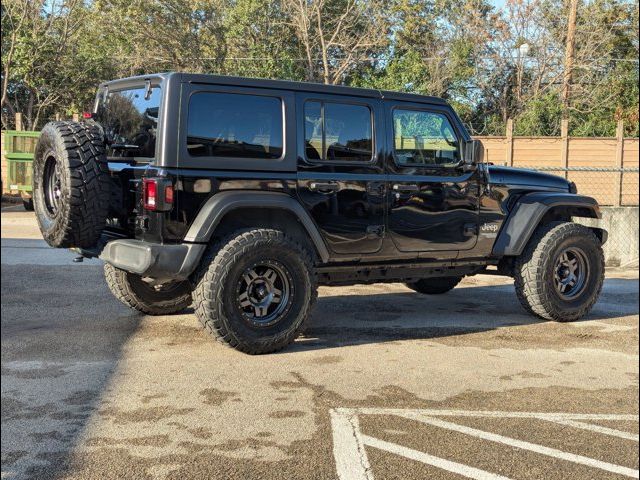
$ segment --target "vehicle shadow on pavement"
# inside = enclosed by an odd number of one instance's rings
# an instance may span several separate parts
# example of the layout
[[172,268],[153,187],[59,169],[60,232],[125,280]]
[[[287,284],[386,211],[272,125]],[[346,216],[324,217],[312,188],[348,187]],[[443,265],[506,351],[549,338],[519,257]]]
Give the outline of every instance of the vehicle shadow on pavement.
[[67,472],[75,450],[95,414],[103,408],[102,398],[112,383],[125,345],[138,329],[142,318],[114,301],[104,284],[101,267],[80,267],[2,264],[2,478],[58,478]]
[[353,287],[353,294],[331,296],[331,288],[329,294],[320,297],[313,313],[312,321],[303,338],[285,351],[298,350],[309,350],[405,340],[421,340],[461,336],[504,328],[508,331],[512,327],[549,323],[551,330],[559,326],[586,324],[590,322],[613,319],[638,314],[638,279],[616,279],[606,279],[602,295],[588,316],[576,323],[560,323],[544,320],[527,313],[517,300],[513,285],[472,286],[461,286],[444,295],[423,295],[409,291],[398,293],[366,293],[370,286]]

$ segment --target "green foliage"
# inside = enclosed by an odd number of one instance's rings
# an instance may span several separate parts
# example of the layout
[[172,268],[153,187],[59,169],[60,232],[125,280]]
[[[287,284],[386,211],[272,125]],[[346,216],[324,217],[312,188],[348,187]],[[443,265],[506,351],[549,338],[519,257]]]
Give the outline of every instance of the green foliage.
[[514,119],[514,134],[525,136],[560,136],[560,121],[562,117],[562,106],[559,92],[553,91],[540,96],[533,99],[528,102],[520,115]]
[[297,44],[292,41],[295,35],[291,27],[286,21],[286,15],[279,0],[237,0],[227,11],[223,24],[229,54],[224,63],[224,71],[229,74],[241,76],[264,78],[274,78],[300,80],[304,79],[304,72],[301,64],[295,60],[300,54]]
[[[5,0],[2,4],[2,128],[11,127],[15,112],[22,112],[27,128],[39,128],[56,114],[66,116],[91,107],[98,83],[111,79],[161,71],[191,71],[255,77],[318,81],[439,96],[448,99],[475,134],[504,134],[506,119],[513,118],[517,135],[558,135],[560,130],[567,10],[565,0],[506,2],[502,9],[495,9],[488,0],[176,0],[157,2],[144,0]],[[580,3],[569,113],[571,135],[614,135],[618,119],[625,119],[626,135],[638,136],[638,3],[625,0],[594,0]]]

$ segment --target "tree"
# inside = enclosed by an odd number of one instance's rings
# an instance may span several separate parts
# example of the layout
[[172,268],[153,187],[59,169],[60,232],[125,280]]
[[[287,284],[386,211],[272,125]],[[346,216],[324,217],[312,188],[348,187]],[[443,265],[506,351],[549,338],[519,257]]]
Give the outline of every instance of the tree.
[[82,0],[68,0],[64,2],[41,0],[6,0],[2,5],[2,128],[7,128],[12,124],[14,112],[22,112],[26,128],[32,129],[39,125],[42,117],[46,117],[57,106],[67,103],[79,85],[83,85],[87,82],[86,68],[75,54],[78,46],[76,41],[80,27],[87,12]]
[[[313,81],[403,91],[440,96],[450,101],[475,133],[503,134],[507,118],[515,118],[516,134],[556,135],[560,133],[562,78],[566,78],[565,57],[568,11],[566,0],[508,0],[500,10],[484,0],[7,0],[2,3],[2,128],[11,128],[15,112],[21,111],[27,128],[36,129],[56,113],[71,114],[91,106],[99,82],[134,75],[173,70]],[[570,133],[576,135],[614,135],[618,118],[626,119],[627,134],[638,136],[638,3],[625,0],[592,0],[580,3],[576,17],[574,62],[571,70]]]
[[285,7],[283,0],[237,0],[227,7],[224,21],[227,49],[224,71],[234,75],[268,78],[279,78],[301,80],[305,78],[304,63],[300,62],[300,50],[296,35],[287,15],[288,11]]
[[100,34],[100,41],[113,61],[118,76],[126,76],[168,70],[200,72],[214,72],[222,70],[227,48],[223,20],[226,2],[215,0],[167,0],[150,2],[146,0],[98,0],[93,4],[94,22]]
[[388,18],[384,15],[386,4],[385,0],[286,0],[286,9],[288,16],[288,22],[294,30],[306,62],[306,72],[305,79],[311,81],[321,81],[327,84],[340,84],[363,62],[369,61],[381,52],[387,42],[386,38],[389,30]]

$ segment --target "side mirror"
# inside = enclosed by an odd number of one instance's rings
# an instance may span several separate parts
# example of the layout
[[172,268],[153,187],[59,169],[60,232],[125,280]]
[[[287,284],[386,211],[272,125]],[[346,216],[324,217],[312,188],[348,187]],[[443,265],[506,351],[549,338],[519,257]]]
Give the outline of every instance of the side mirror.
[[464,154],[464,165],[476,165],[481,164],[484,160],[484,147],[481,141],[477,140],[471,140],[465,143]]

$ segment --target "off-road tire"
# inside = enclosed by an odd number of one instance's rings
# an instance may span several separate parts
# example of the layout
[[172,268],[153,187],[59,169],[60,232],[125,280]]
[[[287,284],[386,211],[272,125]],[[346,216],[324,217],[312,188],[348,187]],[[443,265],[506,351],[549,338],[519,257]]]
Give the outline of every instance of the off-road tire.
[[185,280],[172,285],[170,290],[158,291],[144,282],[140,276],[123,270],[106,263],[104,267],[105,280],[110,290],[117,299],[128,307],[148,315],[167,315],[179,312],[188,307],[192,302],[190,281]]
[[[310,312],[317,296],[317,281],[312,254],[309,249],[279,230],[267,229],[239,230],[209,247],[192,279],[195,286],[193,294],[195,312],[205,330],[220,342],[248,354],[262,354],[278,351],[291,343],[304,331],[310,316]],[[257,262],[277,261],[287,269],[292,286],[291,305],[275,324],[267,326],[252,326],[243,317],[237,305],[237,286],[245,269]]]
[[[514,276],[516,294],[521,304],[530,313],[543,319],[559,321],[574,321],[588,314],[597,300],[601,291],[604,279],[604,257],[601,242],[591,230],[584,226],[570,222],[554,222],[538,227],[522,253],[515,261]],[[558,294],[554,284],[554,270],[557,257],[565,248],[576,247],[584,251],[588,260],[588,276],[581,291],[571,300],[564,299]]]
[[29,199],[24,199],[22,200],[23,206],[26,211],[34,211],[34,207],[33,198],[27,198]]
[[456,287],[462,279],[462,277],[439,277],[435,278],[427,278],[405,284],[407,287],[419,293],[433,295],[446,293]]
[[[90,247],[95,245],[104,227],[107,218],[110,198],[110,180],[101,130],[96,126],[84,123],[65,121],[47,123],[41,132],[35,151],[33,165],[33,200],[39,227],[45,240],[53,247]],[[47,197],[45,173],[53,163],[59,185],[59,204],[54,210],[51,206],[51,200]]]

